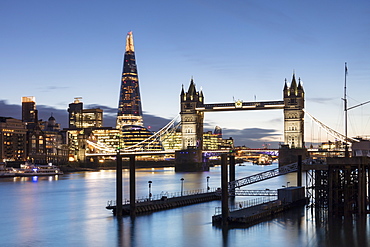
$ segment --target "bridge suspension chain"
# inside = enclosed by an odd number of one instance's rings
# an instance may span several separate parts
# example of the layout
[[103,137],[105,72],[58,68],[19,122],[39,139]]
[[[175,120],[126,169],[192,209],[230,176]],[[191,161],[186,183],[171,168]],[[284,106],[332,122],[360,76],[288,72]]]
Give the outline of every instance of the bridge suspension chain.
[[329,134],[335,138],[336,138],[342,141],[343,142],[347,142],[345,143],[349,144],[353,142],[359,142],[359,140],[353,138],[347,137],[344,135],[332,129],[324,124],[320,121],[314,117],[309,113],[303,109],[304,112],[317,124],[321,127]]
[[178,115],[168,123],[158,131],[151,136],[144,140],[134,145],[128,147],[122,150],[123,151],[135,151],[144,150],[144,146],[148,146],[156,141],[161,140],[162,136],[167,136],[168,139],[168,135],[167,134],[171,133],[171,134],[175,132],[178,127],[181,123],[182,122],[180,122],[176,124],[176,122],[180,116],[181,115]]
[[[127,152],[144,151],[144,150],[157,141],[161,141],[165,140],[171,136],[174,133],[181,123],[182,122],[177,122],[180,116],[179,114],[157,132],[156,132],[151,136],[140,142],[136,144],[123,149],[120,151]],[[112,147],[107,145],[107,144],[99,142],[94,142],[87,140],[87,143],[97,149],[106,152],[111,153],[115,153],[116,150]]]

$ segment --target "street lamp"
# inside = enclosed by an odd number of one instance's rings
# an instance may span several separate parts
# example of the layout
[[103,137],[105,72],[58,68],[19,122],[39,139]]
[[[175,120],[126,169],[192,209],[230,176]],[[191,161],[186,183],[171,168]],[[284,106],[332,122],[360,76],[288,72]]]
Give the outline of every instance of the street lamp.
[[207,177],[207,191],[208,193],[210,189],[209,184],[209,178],[211,177],[207,176],[206,179]]
[[149,189],[149,202],[151,199],[152,195],[151,191],[151,187],[152,181],[148,181]]
[[181,196],[183,196],[183,190],[184,178],[179,179],[181,180]]

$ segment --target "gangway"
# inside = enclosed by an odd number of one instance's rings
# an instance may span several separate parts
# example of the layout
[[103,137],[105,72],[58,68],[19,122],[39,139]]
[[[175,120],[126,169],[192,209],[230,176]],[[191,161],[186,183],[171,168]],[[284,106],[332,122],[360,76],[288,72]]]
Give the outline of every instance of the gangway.
[[232,190],[236,188],[238,188],[251,184],[255,183],[275,177],[289,173],[298,171],[298,163],[296,162],[291,164],[280,167],[270,170],[266,171],[246,177],[229,182],[229,189]]
[[276,196],[278,195],[277,190],[269,190],[265,189],[267,190],[237,190],[230,192],[230,195],[239,196]]

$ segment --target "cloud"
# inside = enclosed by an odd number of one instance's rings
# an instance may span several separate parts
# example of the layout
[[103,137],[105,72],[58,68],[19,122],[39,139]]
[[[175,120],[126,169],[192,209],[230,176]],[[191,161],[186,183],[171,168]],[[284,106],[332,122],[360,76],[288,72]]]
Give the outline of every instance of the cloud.
[[10,117],[17,118],[17,119],[21,118],[21,107],[18,105],[9,104],[4,100],[0,100],[0,116],[5,117]]
[[332,96],[332,98],[318,97],[316,98],[306,98],[307,101],[312,102],[318,103],[321,104],[325,104],[331,101],[336,100],[337,100],[337,98],[333,98]]
[[[262,147],[263,144],[268,143],[272,147],[277,149],[279,141],[270,141],[273,140],[279,140],[281,134],[274,129],[251,128],[241,129],[229,129],[225,128],[223,131],[223,138],[233,137],[236,146],[244,146],[255,148]],[[61,126],[63,128],[68,128],[68,113],[67,109],[58,109],[53,107],[42,105],[37,105],[39,119],[43,119],[45,121],[52,115]],[[160,129],[173,119],[164,118],[143,112],[143,115],[145,126],[150,128],[152,131],[156,131]],[[116,117],[117,109],[101,105],[87,105],[84,109],[99,108],[104,111],[104,127],[114,127],[116,123]],[[8,104],[5,100],[0,100],[0,116],[5,117],[12,117],[17,119],[21,119],[21,105]],[[204,123],[204,128],[213,129],[209,123]]]
[[68,87],[52,86],[48,86],[48,87],[39,88],[40,91],[43,92],[48,92],[60,90],[68,89]]
[[234,140],[236,146],[242,146],[244,145],[248,147],[257,148],[262,147],[263,144],[270,144],[270,147],[274,148],[278,148],[279,144],[279,140],[282,135],[276,131],[278,130],[273,129],[251,128],[246,128],[241,130],[235,129],[223,129],[223,138],[227,138],[232,137]]

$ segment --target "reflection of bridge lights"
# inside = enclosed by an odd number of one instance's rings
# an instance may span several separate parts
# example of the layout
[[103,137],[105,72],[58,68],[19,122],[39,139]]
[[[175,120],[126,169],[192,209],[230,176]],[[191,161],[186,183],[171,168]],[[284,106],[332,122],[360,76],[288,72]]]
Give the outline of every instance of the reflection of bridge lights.
[[32,179],[33,182],[37,182],[38,180],[38,176],[33,176]]

